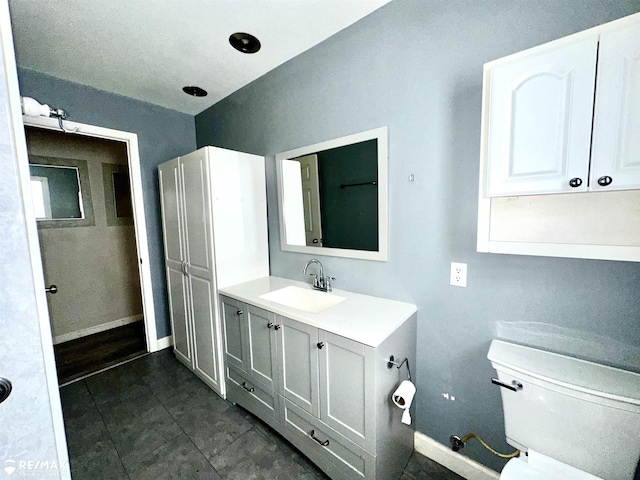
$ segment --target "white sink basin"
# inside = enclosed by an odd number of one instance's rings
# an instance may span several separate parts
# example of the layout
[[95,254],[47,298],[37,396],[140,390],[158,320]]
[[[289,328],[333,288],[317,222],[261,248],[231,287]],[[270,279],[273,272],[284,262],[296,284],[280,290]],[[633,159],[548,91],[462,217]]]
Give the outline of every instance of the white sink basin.
[[260,298],[311,313],[319,313],[345,300],[343,297],[324,292],[301,288],[296,286],[289,286],[284,288],[270,292],[260,296]]

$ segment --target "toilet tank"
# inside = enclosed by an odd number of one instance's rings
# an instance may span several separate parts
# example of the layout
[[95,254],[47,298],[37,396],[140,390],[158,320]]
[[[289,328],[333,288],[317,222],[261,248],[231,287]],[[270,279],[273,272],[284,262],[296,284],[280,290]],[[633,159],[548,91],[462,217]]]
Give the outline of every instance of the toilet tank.
[[[506,440],[510,444],[524,451],[530,449],[607,480],[634,480],[640,456],[640,374],[498,340],[493,340],[487,357],[498,374],[498,381],[510,386],[516,382],[516,391],[500,387],[504,412]],[[518,382],[523,386],[517,389]]]

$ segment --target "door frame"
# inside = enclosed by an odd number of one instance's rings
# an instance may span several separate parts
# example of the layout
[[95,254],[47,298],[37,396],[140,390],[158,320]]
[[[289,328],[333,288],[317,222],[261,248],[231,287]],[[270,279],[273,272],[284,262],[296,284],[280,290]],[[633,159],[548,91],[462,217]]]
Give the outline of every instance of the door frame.
[[[80,135],[123,142],[127,145],[127,160],[131,187],[134,221],[143,310],[147,351],[154,352],[160,349],[157,334],[148,246],[140,162],[137,134],[86,124],[64,121],[64,125],[68,135]],[[23,116],[22,118],[24,126],[60,131],[58,120],[53,118]],[[26,168],[28,173],[28,158],[26,159],[27,164]]]

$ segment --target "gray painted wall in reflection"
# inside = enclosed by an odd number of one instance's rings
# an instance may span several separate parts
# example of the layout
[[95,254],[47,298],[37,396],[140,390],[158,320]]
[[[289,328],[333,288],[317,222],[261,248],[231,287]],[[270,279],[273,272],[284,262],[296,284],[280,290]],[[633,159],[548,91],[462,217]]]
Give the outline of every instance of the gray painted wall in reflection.
[[[476,252],[477,205],[483,63],[639,11],[640,1],[572,0],[502,1],[490,0],[395,0],[366,18],[264,76],[196,117],[197,145],[214,145],[268,156],[267,169],[271,272],[275,275],[302,280],[301,269],[310,256],[280,251],[274,154],[385,125],[389,126],[390,259],[387,263],[320,257],[327,273],[336,277],[335,287],[418,304],[417,429],[447,446],[449,435],[476,432],[501,451],[511,451],[504,438],[500,391],[489,382],[494,372],[486,358],[491,339],[498,335],[563,351],[577,351],[583,356],[640,370],[640,263],[480,254]],[[449,287],[449,262],[468,262],[468,288]],[[462,453],[498,470],[504,463],[471,441]],[[613,354],[617,344],[625,347],[626,355]],[[455,401],[444,399],[443,392],[455,396]],[[409,173],[416,175],[413,184],[407,181]]]

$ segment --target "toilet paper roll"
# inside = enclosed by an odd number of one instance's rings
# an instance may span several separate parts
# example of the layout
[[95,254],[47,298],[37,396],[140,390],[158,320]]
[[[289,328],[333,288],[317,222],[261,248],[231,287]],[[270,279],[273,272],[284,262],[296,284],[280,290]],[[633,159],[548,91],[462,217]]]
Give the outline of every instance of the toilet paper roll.
[[410,380],[403,380],[392,395],[392,400],[396,406],[404,410],[402,417],[402,423],[409,425],[411,424],[411,418],[409,410],[416,392],[416,387]]

